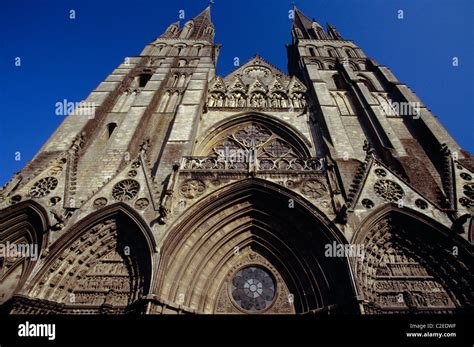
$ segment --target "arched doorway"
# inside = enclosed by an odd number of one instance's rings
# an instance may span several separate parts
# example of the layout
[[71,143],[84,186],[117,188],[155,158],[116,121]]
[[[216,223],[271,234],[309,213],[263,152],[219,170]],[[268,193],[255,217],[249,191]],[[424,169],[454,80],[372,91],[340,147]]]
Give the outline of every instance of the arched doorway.
[[[50,253],[41,269],[34,279],[28,293],[29,300],[42,301],[42,310],[32,313],[103,313],[105,307],[109,312],[123,313],[129,305],[148,294],[152,278],[153,256],[154,242],[146,225],[134,210],[122,203],[117,203],[90,215],[78,223],[64,236],[53,244]],[[13,313],[31,312],[30,308],[21,306],[14,308]]]
[[19,292],[26,282],[35,265],[36,265],[46,243],[46,233],[49,228],[49,222],[46,211],[40,205],[33,201],[29,201],[21,202],[3,210],[0,215],[0,245],[1,249],[0,262],[0,305],[6,302],[15,294]]
[[338,312],[356,312],[354,293],[347,258],[329,258],[324,255],[325,245],[334,242],[343,243],[342,237],[337,230],[305,201],[290,191],[270,182],[253,178],[234,183],[211,194],[190,208],[174,225],[163,243],[156,292],[161,300],[177,304],[190,311],[201,313],[293,313],[324,312],[331,310]]
[[470,270],[474,267],[474,263],[467,244],[456,235],[434,221],[429,221],[422,215],[407,208],[400,209],[393,205],[387,205],[369,217],[355,235],[353,243],[364,246],[364,257],[354,262],[355,274],[360,292],[364,300],[364,311],[369,314],[392,313],[452,313],[472,306],[474,302],[474,276]]

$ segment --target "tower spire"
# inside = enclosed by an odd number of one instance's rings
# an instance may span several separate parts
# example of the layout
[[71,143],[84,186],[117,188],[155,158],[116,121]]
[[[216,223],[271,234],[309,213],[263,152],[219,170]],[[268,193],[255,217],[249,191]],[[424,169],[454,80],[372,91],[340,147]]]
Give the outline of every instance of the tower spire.
[[295,5],[294,8],[293,27],[293,31],[297,38],[308,39],[327,39],[327,36],[322,27],[315,19],[310,19],[301,12]]
[[179,27],[180,22],[178,21],[170,25],[166,31],[161,37],[164,38],[178,38],[198,40],[207,40],[213,42],[215,29],[211,19],[211,10],[212,0],[211,0],[208,6],[199,14],[195,17],[186,22],[182,28]]

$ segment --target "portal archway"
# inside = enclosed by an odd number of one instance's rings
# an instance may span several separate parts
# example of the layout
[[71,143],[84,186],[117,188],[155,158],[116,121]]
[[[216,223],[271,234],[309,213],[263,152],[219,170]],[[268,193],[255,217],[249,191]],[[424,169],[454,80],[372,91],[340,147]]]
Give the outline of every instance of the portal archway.
[[[332,309],[339,312],[355,312],[354,293],[347,258],[327,258],[324,254],[325,245],[333,242],[344,243],[342,235],[303,200],[290,191],[267,181],[256,179],[247,179],[223,188],[204,198],[184,214],[171,229],[163,244],[159,269],[157,293],[159,298],[180,305],[191,311],[202,313],[305,313]],[[262,289],[260,293],[255,293],[252,283]]]
[[[62,305],[62,311],[55,313],[99,313],[102,306],[106,305],[114,311],[123,312],[129,305],[148,294],[152,277],[154,242],[148,228],[139,215],[126,205],[122,203],[117,203],[92,214],[82,220],[73,227],[67,235],[55,242],[44,265],[36,276],[29,291],[29,298]],[[48,304],[42,305],[47,308]]]
[[474,277],[470,270],[474,264],[468,245],[439,223],[427,220],[425,216],[407,208],[400,209],[394,204],[383,206],[365,221],[355,235],[353,243],[364,246],[364,257],[355,261],[354,265],[359,291],[364,300],[364,311],[369,314],[388,313],[450,313],[458,311],[460,307],[472,307],[474,302]]
[[46,234],[49,229],[50,223],[46,212],[43,207],[31,200],[28,200],[14,205],[4,210],[0,213],[0,244],[2,248],[2,256],[0,256],[0,304],[4,303],[23,288],[30,274],[42,253],[46,243]]

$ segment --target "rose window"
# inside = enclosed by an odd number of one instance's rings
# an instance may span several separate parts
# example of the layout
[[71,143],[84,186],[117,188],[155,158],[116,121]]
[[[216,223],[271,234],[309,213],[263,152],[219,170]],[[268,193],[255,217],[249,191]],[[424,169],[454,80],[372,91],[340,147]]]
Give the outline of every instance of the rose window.
[[276,286],[273,277],[265,269],[258,267],[251,266],[242,269],[236,273],[232,280],[231,291],[232,297],[239,306],[246,311],[255,312],[261,311],[269,307],[272,303],[275,297]]
[[47,195],[56,188],[58,184],[58,180],[56,178],[52,177],[45,177],[36,182],[29,192],[29,195],[34,198],[39,198],[43,197]]
[[374,185],[374,189],[375,193],[385,200],[393,202],[397,202],[403,198],[404,194],[403,188],[394,181],[382,179],[377,181]]
[[121,201],[125,201],[133,199],[138,193],[140,186],[138,182],[134,180],[130,179],[126,179],[121,181],[116,184],[115,185],[112,190],[112,195],[115,200]]

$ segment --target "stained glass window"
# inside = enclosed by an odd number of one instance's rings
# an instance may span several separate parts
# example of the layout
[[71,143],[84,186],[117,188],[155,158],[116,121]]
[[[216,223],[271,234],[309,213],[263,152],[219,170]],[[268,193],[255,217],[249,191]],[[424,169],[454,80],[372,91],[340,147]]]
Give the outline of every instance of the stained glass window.
[[239,306],[243,309],[250,312],[256,312],[261,311],[269,307],[272,303],[275,297],[275,282],[272,276],[264,269],[259,267],[251,266],[242,269],[236,273],[232,280],[231,291],[232,297]]

